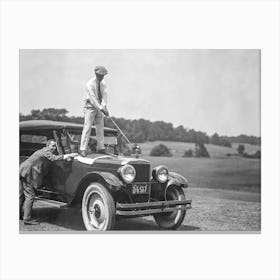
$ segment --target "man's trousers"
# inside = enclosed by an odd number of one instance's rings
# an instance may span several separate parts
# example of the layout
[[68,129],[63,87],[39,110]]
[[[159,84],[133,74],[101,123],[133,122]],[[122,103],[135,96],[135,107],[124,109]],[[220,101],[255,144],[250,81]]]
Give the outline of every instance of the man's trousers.
[[96,109],[86,108],[84,110],[85,119],[84,120],[84,125],[82,134],[81,139],[80,150],[82,151],[86,151],[89,140],[90,134],[91,136],[91,129],[93,124],[95,124],[96,129],[97,149],[97,150],[102,149],[104,149],[104,117],[102,112]]
[[23,206],[24,212],[23,220],[30,220],[31,218],[32,207],[35,199],[35,190],[33,184],[27,181],[25,178],[21,177],[20,176],[19,183],[19,211],[21,212]]

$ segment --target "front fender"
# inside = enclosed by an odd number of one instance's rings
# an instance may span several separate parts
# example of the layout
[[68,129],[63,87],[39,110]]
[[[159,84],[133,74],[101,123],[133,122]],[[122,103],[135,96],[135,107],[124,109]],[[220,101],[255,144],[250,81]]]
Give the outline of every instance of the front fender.
[[123,185],[123,183],[118,177],[111,173],[107,172],[95,171],[96,172],[91,172],[87,174],[86,178],[93,178],[97,176],[100,178],[102,178],[108,185],[109,189],[113,190],[112,191],[120,189]]
[[173,172],[169,172],[169,176],[167,184],[167,188],[172,185],[174,185],[179,186],[183,188],[187,188],[189,183],[188,183],[187,179],[183,176],[177,173]]
[[75,193],[72,200],[70,201],[68,205],[71,206],[78,204],[81,200],[84,192],[88,185],[92,182],[101,182],[105,183],[104,186],[105,187],[111,192],[115,192],[121,189],[123,185],[122,181],[113,174],[108,172],[104,172],[96,171],[94,172],[90,172],[81,180]]

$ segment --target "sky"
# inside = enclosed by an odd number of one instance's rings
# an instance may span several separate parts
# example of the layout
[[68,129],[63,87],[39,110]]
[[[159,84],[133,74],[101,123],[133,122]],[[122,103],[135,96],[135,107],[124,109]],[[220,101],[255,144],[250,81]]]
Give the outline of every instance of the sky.
[[108,108],[111,116],[129,119],[145,119],[153,121],[160,120],[171,123],[175,126],[182,125],[188,129],[200,130],[211,135],[216,132],[220,135],[235,136],[241,134],[260,136],[260,50],[148,50],[53,50],[20,50],[20,113],[29,114],[32,109],[55,108],[66,108],[69,112],[69,116],[83,116],[83,98],[86,83],[94,74],[94,66],[99,65],[104,65],[110,73],[104,79],[108,87]]

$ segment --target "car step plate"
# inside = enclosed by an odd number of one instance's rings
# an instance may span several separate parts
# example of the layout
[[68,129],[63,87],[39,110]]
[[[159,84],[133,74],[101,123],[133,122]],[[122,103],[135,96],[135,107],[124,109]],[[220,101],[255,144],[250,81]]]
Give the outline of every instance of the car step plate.
[[67,203],[57,201],[44,198],[40,197],[36,197],[36,199],[35,197],[36,201],[40,201],[44,203],[42,204],[46,204],[49,205],[53,207],[60,208],[67,208]]

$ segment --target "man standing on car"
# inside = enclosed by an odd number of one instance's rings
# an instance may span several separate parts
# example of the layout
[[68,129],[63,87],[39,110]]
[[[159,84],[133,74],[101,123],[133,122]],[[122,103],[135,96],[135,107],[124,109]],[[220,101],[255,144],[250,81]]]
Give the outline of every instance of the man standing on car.
[[31,219],[32,206],[34,202],[35,196],[35,189],[40,188],[44,177],[48,171],[49,164],[54,161],[63,160],[73,157],[77,155],[77,153],[68,154],[64,155],[54,155],[54,153],[57,148],[55,140],[52,139],[47,141],[46,147],[39,150],[33,153],[28,159],[21,163],[19,170],[19,180],[20,178],[19,187],[19,202],[20,220],[22,217],[21,211],[23,206],[24,210],[23,221],[25,225],[33,225],[40,224],[36,221]]
[[86,85],[85,101],[84,112],[85,117],[83,130],[81,138],[80,153],[82,156],[86,156],[86,152],[89,139],[91,133],[91,129],[94,122],[96,128],[97,148],[97,153],[105,154],[104,139],[104,115],[109,117],[109,113],[107,109],[107,88],[105,82],[103,81],[104,77],[108,72],[106,68],[102,66],[96,66],[94,70],[95,72],[95,77],[91,78]]

